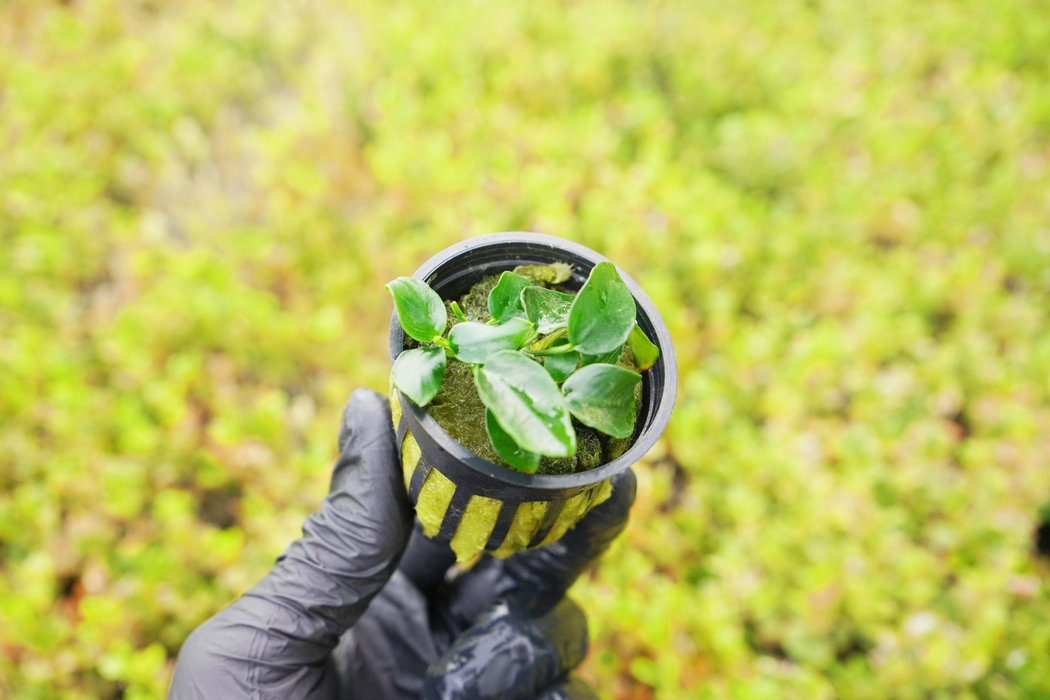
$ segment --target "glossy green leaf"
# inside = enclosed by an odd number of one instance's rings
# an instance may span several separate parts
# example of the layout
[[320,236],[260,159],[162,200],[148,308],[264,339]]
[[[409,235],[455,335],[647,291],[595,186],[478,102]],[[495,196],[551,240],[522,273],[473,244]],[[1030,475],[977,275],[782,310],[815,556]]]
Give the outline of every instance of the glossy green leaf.
[[514,318],[525,318],[525,312],[522,306],[520,296],[523,289],[530,287],[531,282],[525,278],[512,272],[507,271],[502,273],[496,285],[490,292],[488,298],[488,309],[490,314],[496,322],[502,322]]
[[635,364],[640,371],[646,370],[652,367],[659,357],[660,353],[659,348],[653,344],[637,323],[636,323],[629,336],[627,342],[632,351]]
[[447,362],[445,352],[442,348],[432,348],[428,347],[406,350],[397,357],[391,371],[391,378],[396,387],[420,406],[427,406],[438,392],[444,377]]
[[566,403],[553,379],[538,363],[515,351],[501,351],[493,355],[475,374],[475,383],[482,401],[495,415],[500,424],[520,447],[529,451],[554,457],[571,456],[576,452],[576,438]]
[[540,463],[541,455],[522,449],[499,423],[492,411],[486,409],[486,429],[493,447],[498,456],[513,468],[526,473],[535,473]]
[[634,387],[642,379],[639,374],[616,366],[605,364],[594,364],[576,371],[563,385],[562,392],[569,410],[581,422],[603,433],[619,438],[627,438],[633,434],[636,415]]
[[577,351],[572,351],[567,353],[544,356],[543,363],[545,368],[556,383],[560,384],[566,380],[577,368],[580,362],[580,355]]
[[581,354],[581,361],[583,366],[601,363],[615,365],[618,363],[623,352],[623,346],[621,345],[606,353],[595,355]]
[[537,331],[543,335],[565,326],[568,322],[569,312],[575,297],[570,295],[536,286],[532,286],[523,288],[520,295],[521,302],[528,320],[536,325]]
[[523,319],[513,318],[506,322],[496,326],[475,322],[468,322],[455,325],[449,333],[448,340],[457,358],[463,362],[474,364],[484,363],[492,354],[502,350],[516,350],[522,347],[533,332],[532,325]]
[[420,342],[431,342],[434,336],[443,334],[447,324],[447,313],[443,302],[436,292],[428,285],[420,280],[402,276],[384,286],[392,294],[400,323],[406,334]]
[[625,343],[635,323],[636,309],[633,297],[611,262],[603,262],[594,267],[588,279],[573,301],[568,320],[568,336],[570,341],[581,353],[595,355],[604,354]]

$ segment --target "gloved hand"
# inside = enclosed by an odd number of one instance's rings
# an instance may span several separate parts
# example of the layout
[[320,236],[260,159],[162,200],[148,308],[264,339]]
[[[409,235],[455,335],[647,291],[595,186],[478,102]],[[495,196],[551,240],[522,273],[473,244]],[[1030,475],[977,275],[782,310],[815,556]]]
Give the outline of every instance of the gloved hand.
[[340,456],[333,473],[329,496],[303,526],[304,535],[283,553],[268,576],[234,603],[191,633],[180,653],[168,697],[172,700],[249,698],[371,700],[425,699],[578,700],[597,697],[583,682],[566,675],[585,657],[587,642],[586,622],[581,609],[563,595],[578,576],[624,528],[635,491],[634,474],[628,471],[616,480],[612,496],[558,541],[542,549],[519,553],[504,561],[486,557],[464,576],[445,582],[454,555],[413,530],[413,511],[404,489],[387,400],[373,391],[357,390],[346,404],[339,438]]

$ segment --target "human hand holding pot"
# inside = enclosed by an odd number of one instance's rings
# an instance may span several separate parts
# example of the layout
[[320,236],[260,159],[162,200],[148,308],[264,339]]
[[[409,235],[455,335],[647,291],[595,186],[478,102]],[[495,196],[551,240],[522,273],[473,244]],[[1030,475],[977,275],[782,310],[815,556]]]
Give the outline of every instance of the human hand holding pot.
[[413,532],[412,508],[404,489],[387,401],[373,392],[359,389],[347,403],[339,436],[340,456],[333,474],[330,492],[319,511],[306,519],[303,536],[282,553],[270,574],[244,596],[199,627],[182,647],[169,695],[170,699],[211,698],[341,698],[370,699],[431,698],[579,699],[596,697],[586,685],[566,674],[584,659],[587,643],[586,621],[581,610],[563,593],[624,527],[636,487],[630,470],[616,477],[612,496],[554,544],[500,560],[487,558],[450,584],[444,583],[452,552]]

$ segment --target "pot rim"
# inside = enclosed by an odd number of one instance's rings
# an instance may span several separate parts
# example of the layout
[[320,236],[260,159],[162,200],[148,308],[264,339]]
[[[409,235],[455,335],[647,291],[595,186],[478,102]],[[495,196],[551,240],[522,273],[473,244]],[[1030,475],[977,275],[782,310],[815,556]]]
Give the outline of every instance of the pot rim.
[[[399,392],[402,410],[411,413],[420,426],[440,448],[472,469],[505,485],[545,491],[564,491],[592,485],[624,471],[642,457],[663,433],[669,421],[677,394],[677,364],[669,331],[655,305],[637,282],[620,267],[615,267],[632,294],[639,309],[650,320],[656,336],[653,340],[660,350],[660,358],[647,372],[660,371],[663,375],[662,389],[656,400],[656,411],[630,447],[619,457],[595,469],[567,475],[528,474],[495,464],[476,455],[455,441],[426,410]],[[556,236],[528,232],[501,232],[477,236],[443,249],[418,268],[412,276],[431,285],[439,268],[470,251],[481,248],[499,247],[504,244],[523,244],[564,251],[594,264],[613,261],[582,245]],[[390,345],[391,363],[403,351],[405,335],[395,308],[390,323]]]

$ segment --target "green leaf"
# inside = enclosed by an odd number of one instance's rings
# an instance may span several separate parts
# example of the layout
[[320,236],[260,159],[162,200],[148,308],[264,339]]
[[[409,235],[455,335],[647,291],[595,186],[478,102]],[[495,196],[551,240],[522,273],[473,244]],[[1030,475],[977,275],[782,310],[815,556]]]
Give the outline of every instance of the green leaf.
[[502,273],[496,285],[490,292],[488,298],[488,310],[494,320],[498,323],[514,318],[525,318],[525,312],[521,304],[520,294],[522,290],[530,286],[531,282],[525,278],[512,272],[507,271]]
[[573,351],[568,353],[550,355],[546,356],[543,361],[545,368],[555,382],[560,384],[575,372],[580,360],[580,353]]
[[493,413],[500,424],[519,446],[528,451],[555,457],[572,456],[576,451],[576,439],[568,408],[553,379],[539,364],[515,351],[502,351],[494,354],[475,372],[475,383],[482,401]]
[[541,287],[529,286],[521,290],[520,297],[521,303],[525,310],[525,314],[529,321],[536,324],[538,333],[546,334],[566,325],[574,298],[573,296]]
[[496,326],[475,322],[466,322],[455,325],[449,333],[448,340],[458,360],[472,364],[482,364],[494,353],[503,350],[516,350],[526,343],[533,331],[532,325],[523,319],[513,318],[508,321]]
[[420,342],[431,342],[434,336],[439,336],[444,333],[447,323],[447,313],[444,305],[438,294],[425,283],[413,278],[401,277],[389,283],[385,287],[393,296],[396,309],[402,327],[409,336]]
[[404,351],[396,359],[391,372],[391,378],[396,387],[421,407],[426,406],[438,392],[445,374],[447,361],[444,350],[440,347],[434,348],[427,347]]
[[600,363],[615,365],[618,364],[623,351],[623,344],[606,353],[595,355],[581,354],[582,365],[587,366]]
[[660,353],[659,348],[654,345],[637,323],[636,323],[629,336],[627,342],[632,351],[635,364],[640,371],[644,371],[652,367],[659,357]]
[[573,266],[563,262],[557,262],[546,265],[535,265],[519,266],[514,269],[514,272],[523,276],[534,283],[559,284],[565,282],[571,277]]
[[536,472],[540,462],[541,455],[522,449],[506,431],[500,425],[492,411],[486,409],[486,429],[495,452],[510,466],[520,471],[531,474]]
[[636,309],[634,299],[611,262],[602,262],[593,268],[588,279],[573,301],[568,320],[568,336],[570,341],[581,353],[593,355],[604,354],[625,343],[635,323]]
[[619,367],[606,364],[595,364],[583,368],[573,374],[563,385],[562,392],[567,405],[573,416],[586,425],[613,437],[626,438],[633,434],[636,415],[634,387],[642,379],[639,374]]

